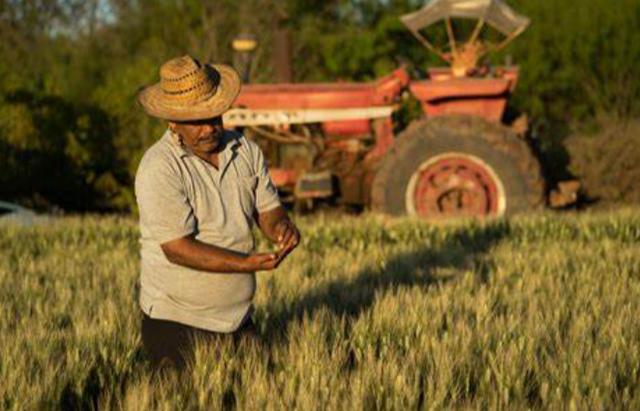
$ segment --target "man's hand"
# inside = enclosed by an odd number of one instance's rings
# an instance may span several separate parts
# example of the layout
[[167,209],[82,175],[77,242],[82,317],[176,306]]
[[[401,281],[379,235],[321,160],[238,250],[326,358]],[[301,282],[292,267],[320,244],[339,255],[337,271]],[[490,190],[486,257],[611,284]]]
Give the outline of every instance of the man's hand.
[[284,256],[280,253],[255,253],[257,254],[252,254],[246,257],[243,264],[246,265],[245,271],[267,271],[275,269],[279,264],[282,260]]
[[278,256],[282,259],[288,255],[292,250],[296,248],[300,241],[300,234],[296,226],[288,217],[286,212],[282,206],[277,207],[264,213],[256,214],[254,217],[263,233],[268,238],[278,246]]
[[275,231],[277,236],[277,242],[280,252],[286,255],[294,249],[299,244],[300,238],[300,234],[297,228],[293,222],[287,218],[283,218],[277,223],[275,227]]

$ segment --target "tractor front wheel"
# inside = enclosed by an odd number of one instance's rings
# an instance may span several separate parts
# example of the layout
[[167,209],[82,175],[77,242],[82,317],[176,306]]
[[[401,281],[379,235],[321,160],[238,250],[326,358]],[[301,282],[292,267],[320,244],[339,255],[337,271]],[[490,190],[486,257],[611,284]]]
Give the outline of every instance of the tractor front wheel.
[[413,124],[398,137],[393,147],[386,156],[377,172],[372,185],[371,200],[372,209],[394,215],[406,214],[428,219],[443,219],[457,217],[495,217],[540,207],[544,200],[544,186],[540,171],[539,163],[526,143],[506,127],[477,118],[459,116],[426,119]]

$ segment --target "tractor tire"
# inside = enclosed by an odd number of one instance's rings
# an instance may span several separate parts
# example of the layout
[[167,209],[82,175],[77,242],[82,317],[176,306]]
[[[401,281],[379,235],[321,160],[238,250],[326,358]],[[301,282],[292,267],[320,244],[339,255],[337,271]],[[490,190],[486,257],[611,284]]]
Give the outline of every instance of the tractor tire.
[[373,180],[371,190],[371,206],[372,210],[394,215],[411,215],[429,219],[443,219],[455,217],[501,217],[536,209],[543,207],[545,186],[539,163],[528,144],[507,127],[478,118],[465,116],[452,116],[424,119],[413,123],[399,135],[393,146],[385,156]]

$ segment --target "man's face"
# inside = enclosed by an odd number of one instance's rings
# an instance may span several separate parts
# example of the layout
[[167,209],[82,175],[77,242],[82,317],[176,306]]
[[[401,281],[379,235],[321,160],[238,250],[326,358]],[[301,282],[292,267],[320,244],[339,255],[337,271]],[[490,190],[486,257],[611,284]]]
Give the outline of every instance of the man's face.
[[182,143],[189,149],[196,154],[209,154],[215,151],[219,144],[221,136],[223,135],[224,130],[222,122],[222,117],[218,116],[210,119],[179,122],[169,122],[170,128],[181,137]]

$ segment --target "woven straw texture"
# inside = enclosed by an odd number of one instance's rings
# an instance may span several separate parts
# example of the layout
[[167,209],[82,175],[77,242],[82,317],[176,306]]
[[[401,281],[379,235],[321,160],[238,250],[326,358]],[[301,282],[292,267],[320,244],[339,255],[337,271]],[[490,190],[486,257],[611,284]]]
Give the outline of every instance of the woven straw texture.
[[148,114],[152,116],[168,120],[183,121],[207,119],[221,115],[230,108],[239,93],[241,84],[239,76],[232,67],[221,64],[202,64],[188,55],[167,61],[160,69],[160,82],[144,88],[138,93],[138,100]]

